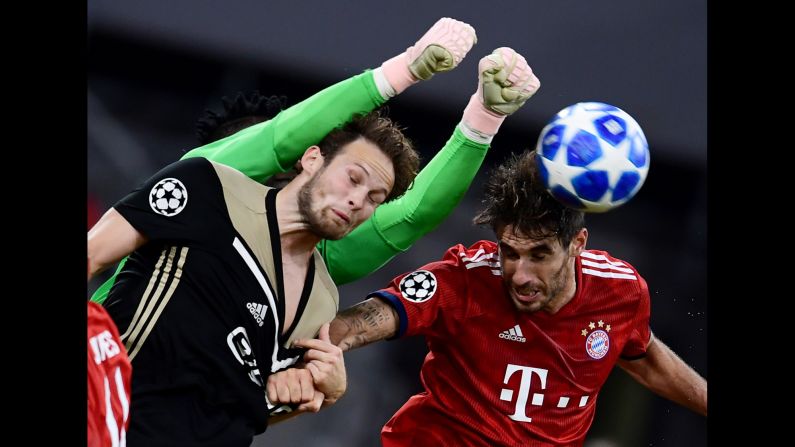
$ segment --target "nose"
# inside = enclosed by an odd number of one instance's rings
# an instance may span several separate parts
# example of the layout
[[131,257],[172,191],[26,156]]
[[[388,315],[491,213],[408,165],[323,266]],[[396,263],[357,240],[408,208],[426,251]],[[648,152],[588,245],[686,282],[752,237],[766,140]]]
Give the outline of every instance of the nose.
[[512,276],[511,280],[515,287],[520,288],[524,286],[528,285],[534,282],[536,278],[532,271],[530,264],[527,260],[521,259],[516,262],[515,269]]
[[356,211],[361,209],[366,199],[367,193],[366,188],[357,188],[350,192],[348,199],[348,203],[352,211]]

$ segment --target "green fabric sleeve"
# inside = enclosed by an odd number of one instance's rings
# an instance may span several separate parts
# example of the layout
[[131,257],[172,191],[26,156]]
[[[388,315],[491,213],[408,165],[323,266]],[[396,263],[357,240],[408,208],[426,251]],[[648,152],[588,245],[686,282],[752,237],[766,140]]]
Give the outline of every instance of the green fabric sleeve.
[[110,290],[114,284],[116,277],[122,269],[128,257],[124,257],[119,263],[116,270],[113,275],[104,282],[91,296],[90,300],[99,304],[103,304],[105,300],[106,300]]
[[386,102],[378,92],[371,69],[331,86],[297,104],[282,111],[273,119],[251,126],[225,138],[194,149],[185,154],[182,158],[203,157],[235,168],[254,180],[263,183],[272,175],[290,170],[307,148],[318,143],[328,132],[349,121],[354,114],[369,112]]
[[452,136],[445,145],[417,176],[412,186],[402,197],[378,207],[373,216],[344,238],[336,241],[322,241],[319,246],[335,283],[339,285],[345,284],[368,275],[382,266],[398,253],[406,250],[421,237],[436,228],[460,202],[483,162],[489,146],[471,141],[456,127]]

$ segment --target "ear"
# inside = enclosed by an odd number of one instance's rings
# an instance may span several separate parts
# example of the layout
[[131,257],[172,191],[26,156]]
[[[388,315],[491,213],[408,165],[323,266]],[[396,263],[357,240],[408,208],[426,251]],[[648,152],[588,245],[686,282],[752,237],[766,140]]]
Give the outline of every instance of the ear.
[[575,235],[571,242],[569,251],[570,256],[579,256],[582,252],[585,249],[588,237],[588,232],[587,228],[582,228],[577,235]]
[[319,146],[314,145],[307,148],[305,152],[299,161],[301,166],[308,174],[312,175],[322,167],[324,163],[324,157],[321,152]]

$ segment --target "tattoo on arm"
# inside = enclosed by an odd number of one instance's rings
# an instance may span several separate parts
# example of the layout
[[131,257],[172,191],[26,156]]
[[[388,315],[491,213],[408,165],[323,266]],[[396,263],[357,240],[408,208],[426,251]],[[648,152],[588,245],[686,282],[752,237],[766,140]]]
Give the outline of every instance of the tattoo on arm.
[[330,330],[331,342],[346,351],[366,345],[373,342],[392,337],[398,332],[398,314],[392,306],[377,298],[371,298],[352,307],[339,312],[336,317],[331,323]]

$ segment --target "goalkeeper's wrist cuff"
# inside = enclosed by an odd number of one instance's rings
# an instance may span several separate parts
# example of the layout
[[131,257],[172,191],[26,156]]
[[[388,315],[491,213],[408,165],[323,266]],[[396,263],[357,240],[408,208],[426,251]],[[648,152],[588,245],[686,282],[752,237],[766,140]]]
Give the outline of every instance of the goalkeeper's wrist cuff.
[[507,115],[498,115],[486,109],[476,93],[470,97],[470,100],[464,111],[460,127],[463,133],[470,139],[476,142],[483,143],[490,143],[502,123],[505,119]]
[[383,100],[387,100],[397,95],[397,93],[393,87],[389,83],[385,75],[382,66],[372,70],[373,75],[373,79],[377,89]]
[[410,86],[420,81],[413,76],[409,69],[407,59],[407,54],[404,52],[382,63],[381,67],[384,77],[388,84],[395,92],[392,96],[399,94]]

